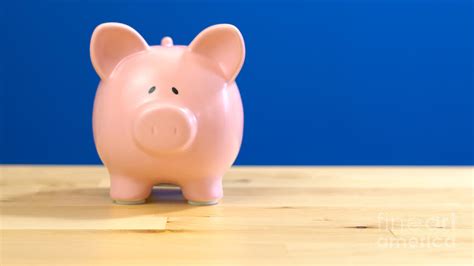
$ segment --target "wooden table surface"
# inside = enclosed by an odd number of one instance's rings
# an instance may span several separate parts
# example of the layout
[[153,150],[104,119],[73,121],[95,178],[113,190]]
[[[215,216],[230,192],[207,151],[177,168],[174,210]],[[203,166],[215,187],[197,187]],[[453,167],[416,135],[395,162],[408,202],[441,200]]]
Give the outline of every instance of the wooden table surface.
[[189,264],[212,265],[281,265],[349,263],[356,264],[457,264],[473,265],[473,168],[439,168],[329,167],[236,167],[231,169],[224,178],[225,197],[219,205],[204,207],[194,207],[185,203],[178,188],[157,186],[147,204],[135,206],[114,205],[108,197],[109,180],[105,169],[97,166],[0,166],[0,265],[166,265]]

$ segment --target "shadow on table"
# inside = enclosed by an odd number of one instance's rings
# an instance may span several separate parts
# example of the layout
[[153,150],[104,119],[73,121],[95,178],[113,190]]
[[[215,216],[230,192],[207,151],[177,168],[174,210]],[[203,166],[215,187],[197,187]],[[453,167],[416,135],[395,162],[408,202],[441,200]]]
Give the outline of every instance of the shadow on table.
[[120,205],[113,203],[109,196],[109,188],[103,188],[57,189],[59,190],[42,191],[9,197],[5,196],[0,199],[0,212],[2,216],[52,217],[52,218],[75,219],[100,219],[121,218],[134,216],[151,215],[167,216],[195,208],[200,208],[189,205],[183,197],[179,188],[167,186],[163,187],[154,187],[151,195],[145,204],[137,205]]

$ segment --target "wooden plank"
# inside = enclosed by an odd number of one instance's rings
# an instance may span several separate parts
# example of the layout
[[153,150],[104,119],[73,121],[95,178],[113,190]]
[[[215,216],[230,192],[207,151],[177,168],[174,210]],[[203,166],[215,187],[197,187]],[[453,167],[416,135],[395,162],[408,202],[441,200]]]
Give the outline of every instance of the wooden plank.
[[225,198],[218,206],[196,207],[185,204],[179,189],[172,187],[157,187],[146,205],[132,206],[114,205],[108,197],[108,177],[105,168],[94,166],[1,166],[0,174],[0,265],[139,265],[162,264],[173,265],[186,264],[209,265],[284,265],[325,263],[380,264],[473,264],[473,167],[238,167],[231,169],[225,178]]

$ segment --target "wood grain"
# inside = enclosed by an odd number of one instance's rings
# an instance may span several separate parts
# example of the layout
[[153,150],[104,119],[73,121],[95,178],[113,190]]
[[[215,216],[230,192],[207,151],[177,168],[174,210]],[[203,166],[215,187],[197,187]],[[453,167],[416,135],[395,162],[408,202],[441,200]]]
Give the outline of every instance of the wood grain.
[[225,199],[217,206],[196,207],[185,204],[179,189],[171,186],[157,186],[147,204],[136,206],[114,205],[108,197],[108,177],[105,168],[97,166],[0,166],[0,265],[178,265],[182,264],[209,265],[279,265],[350,264],[458,264],[473,265],[473,191],[474,169],[470,167],[237,167],[230,169],[224,180]]

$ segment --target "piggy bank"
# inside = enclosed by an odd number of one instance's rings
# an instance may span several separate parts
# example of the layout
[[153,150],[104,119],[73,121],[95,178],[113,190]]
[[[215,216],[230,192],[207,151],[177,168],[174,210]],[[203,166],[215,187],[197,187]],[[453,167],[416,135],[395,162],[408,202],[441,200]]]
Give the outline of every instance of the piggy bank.
[[174,184],[180,187],[184,197],[191,205],[214,205],[223,197],[222,177],[235,160],[240,148],[243,134],[243,109],[240,94],[235,80],[243,64],[245,56],[245,45],[241,34],[236,27],[228,24],[220,24],[206,28],[195,37],[189,45],[174,45],[171,37],[164,37],[160,45],[150,46],[138,32],[126,25],[118,23],[103,23],[95,29],[91,38],[90,51],[92,64],[101,80],[95,96],[93,115],[93,134],[98,153],[110,176],[110,195],[114,202],[121,204],[143,204],[151,193],[153,186],[161,183]]

